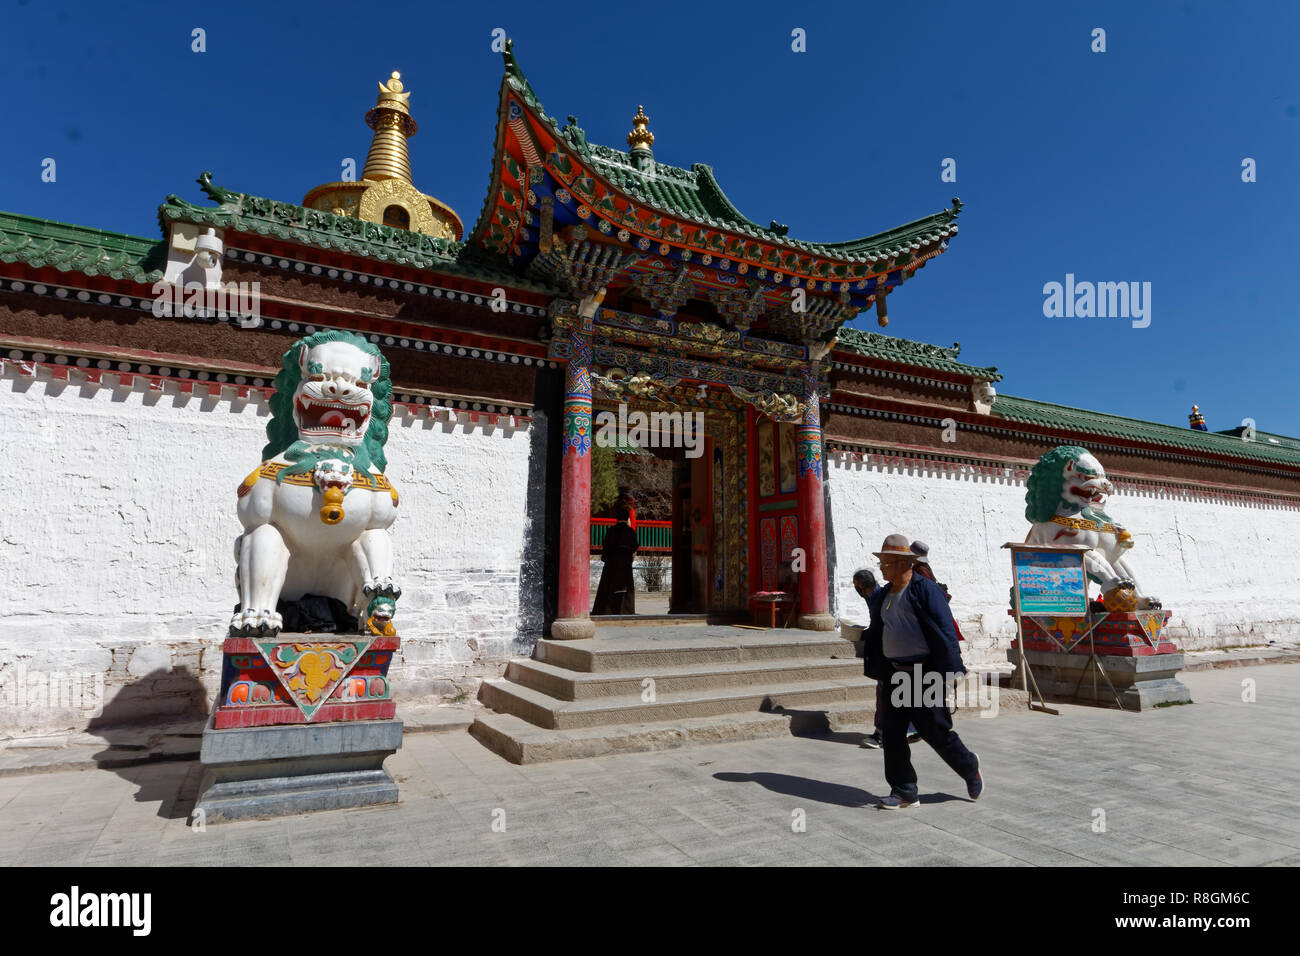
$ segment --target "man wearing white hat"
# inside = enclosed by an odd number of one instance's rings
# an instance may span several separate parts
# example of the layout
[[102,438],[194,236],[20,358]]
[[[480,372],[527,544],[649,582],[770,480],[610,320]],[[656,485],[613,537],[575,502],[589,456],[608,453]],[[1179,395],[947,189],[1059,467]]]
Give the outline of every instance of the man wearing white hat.
[[907,734],[909,721],[933,749],[967,784],[969,798],[978,799],[984,787],[978,757],[968,750],[952,728],[952,720],[939,691],[936,700],[926,691],[930,685],[945,689],[949,680],[965,672],[946,595],[937,584],[911,571],[917,558],[904,534],[890,534],[876,555],[888,587],[878,588],[867,600],[872,622],[864,634],[864,673],[875,680],[889,682],[890,691],[881,723],[884,746],[885,773],[892,792],[876,804],[883,809],[913,808],[919,805],[917,778],[911,762]]

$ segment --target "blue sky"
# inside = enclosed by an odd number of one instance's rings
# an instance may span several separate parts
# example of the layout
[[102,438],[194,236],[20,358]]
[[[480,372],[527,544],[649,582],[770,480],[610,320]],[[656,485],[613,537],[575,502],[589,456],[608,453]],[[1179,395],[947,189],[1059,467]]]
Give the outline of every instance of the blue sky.
[[[421,130],[410,142],[416,185],[454,207],[472,228],[488,184],[502,58],[491,50],[493,29],[506,29],[533,87],[550,115],[576,114],[591,141],[622,147],[639,102],[650,116],[657,159],[676,165],[710,163],[731,200],[753,220],[786,222],[798,238],[835,242],[883,230],[964,200],[960,235],[890,302],[890,333],[945,345],[960,340],[963,360],[999,366],[1007,393],[1182,426],[1194,401],[1217,430],[1251,417],[1259,429],[1299,436],[1300,305],[1300,4],[1252,2],[820,4],[381,4],[59,4],[7,3],[0,38],[0,80],[8,94],[0,172],[0,209],[156,237],[156,206],[168,192],[201,200],[193,179],[205,168],[229,188],[296,202],[314,185],[338,179],[343,157],[363,162],[370,134],[361,119],[390,70],[401,70]],[[1045,318],[1043,286],[1069,273],[1078,281],[1151,282],[1151,324],[1138,330],[1126,318]],[[957,183],[940,181],[943,159],[956,159]],[[40,181],[45,157],[57,160],[57,182]],[[1255,159],[1257,182],[1242,183],[1242,160]],[[206,30],[206,53],[190,50],[195,27]],[[806,31],[806,53],[790,49],[795,28]],[[1106,52],[1090,51],[1097,27],[1106,30]],[[855,324],[876,329],[873,314]]]

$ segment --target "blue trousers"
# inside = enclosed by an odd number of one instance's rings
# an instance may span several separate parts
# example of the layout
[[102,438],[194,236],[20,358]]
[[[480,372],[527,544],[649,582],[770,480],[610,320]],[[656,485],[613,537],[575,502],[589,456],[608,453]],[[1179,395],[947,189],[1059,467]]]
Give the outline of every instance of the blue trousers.
[[893,693],[885,694],[885,706],[881,723],[886,779],[893,793],[915,799],[918,792],[916,773],[912,765],[907,737],[909,723],[921,734],[924,741],[964,780],[968,780],[978,769],[978,759],[969,751],[954,731],[950,713],[945,706],[928,707],[894,706]]
[[[888,683],[884,681],[878,681],[876,687],[876,705],[873,718],[875,731],[883,737],[883,715],[887,705],[886,700],[890,690]],[[916,729],[909,724],[907,734],[912,735]]]

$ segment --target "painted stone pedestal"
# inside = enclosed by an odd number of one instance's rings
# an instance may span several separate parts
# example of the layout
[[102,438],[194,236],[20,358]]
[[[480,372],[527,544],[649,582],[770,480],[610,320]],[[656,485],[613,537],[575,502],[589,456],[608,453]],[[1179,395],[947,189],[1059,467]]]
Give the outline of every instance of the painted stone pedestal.
[[[1191,702],[1190,690],[1175,677],[1184,664],[1184,653],[1163,633],[1172,613],[1166,609],[1108,613],[1098,622],[1096,618],[1023,618],[1025,653],[1039,688],[1047,699],[1114,707],[1117,693],[1123,710],[1144,711],[1161,704]],[[1020,642],[1014,639],[1007,658],[1018,668],[1010,677],[1013,686],[1019,688]],[[1115,695],[1089,659],[1093,652],[1113,687]],[[1096,621],[1091,640],[1079,637]]]
[[397,719],[386,671],[401,642],[396,636],[309,634],[282,634],[272,638],[229,637],[225,642],[222,687],[201,744],[201,760],[204,770],[196,813],[201,812],[205,823],[397,802],[398,787],[382,765],[401,746],[403,724]]
[[206,823],[325,810],[397,803],[398,787],[382,763],[401,746],[403,722],[392,719],[351,721],[216,730],[210,725],[205,731],[200,753],[204,771],[196,811]]

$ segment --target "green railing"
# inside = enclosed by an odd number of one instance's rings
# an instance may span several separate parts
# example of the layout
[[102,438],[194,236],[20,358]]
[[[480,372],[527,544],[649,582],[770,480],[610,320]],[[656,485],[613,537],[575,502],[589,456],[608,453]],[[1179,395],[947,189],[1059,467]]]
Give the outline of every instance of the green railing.
[[[636,529],[640,552],[655,552],[672,553],[672,531],[671,522],[638,519]],[[590,518],[590,548],[593,553],[601,552],[607,529],[616,522],[613,518]]]

